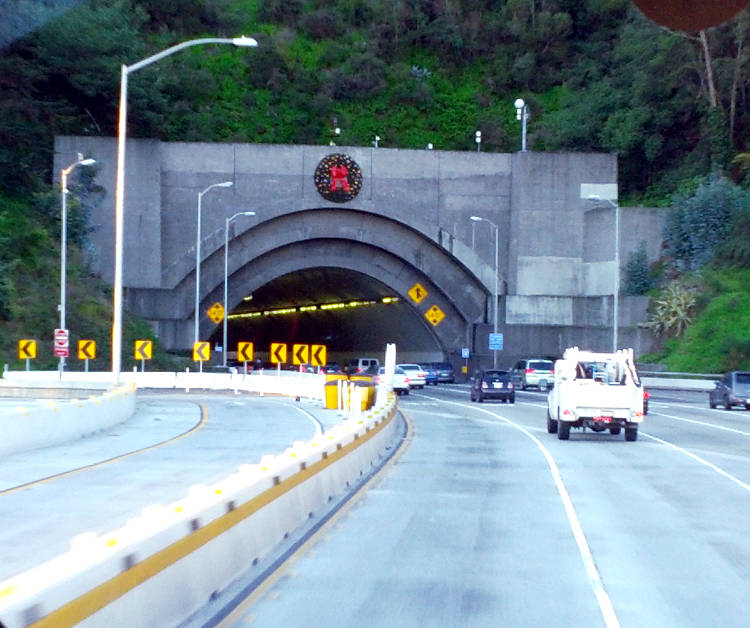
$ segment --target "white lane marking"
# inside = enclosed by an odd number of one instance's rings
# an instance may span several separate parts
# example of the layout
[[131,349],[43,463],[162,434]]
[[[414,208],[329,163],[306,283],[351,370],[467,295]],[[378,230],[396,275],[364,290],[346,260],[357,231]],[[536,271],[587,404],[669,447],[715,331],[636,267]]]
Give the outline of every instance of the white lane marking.
[[671,448],[710,468],[720,475],[728,479],[747,491],[750,491],[750,485],[730,474],[714,464],[681,447],[662,439],[641,431],[640,433],[644,436],[658,442]]
[[704,426],[711,427],[716,429],[730,432],[747,436],[750,436],[750,432],[740,430],[703,421],[693,420],[681,417],[679,417],[662,413],[655,413],[659,416],[665,417],[674,420]]
[[423,395],[432,400],[443,403],[457,405],[486,413],[509,424],[529,438],[539,448],[546,460],[563,505],[592,589],[600,608],[606,626],[610,628],[619,628],[620,624],[609,596],[605,589],[575,509],[562,479],[558,466],[550,453],[537,437],[522,426],[507,418],[480,407],[471,406],[465,403],[443,400]]

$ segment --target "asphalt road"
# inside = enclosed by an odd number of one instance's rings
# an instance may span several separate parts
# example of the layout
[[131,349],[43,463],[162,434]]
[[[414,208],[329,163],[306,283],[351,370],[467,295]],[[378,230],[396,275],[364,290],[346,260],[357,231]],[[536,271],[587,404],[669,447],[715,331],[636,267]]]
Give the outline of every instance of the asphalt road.
[[297,440],[309,440],[322,429],[339,421],[335,412],[322,410],[312,404],[284,398],[223,394],[139,393],[136,414],[132,419],[114,428],[62,446],[50,447],[5,457],[0,464],[0,580],[64,553],[75,536],[87,532],[102,534],[118,528],[148,505],[169,503],[184,497],[192,485],[213,483],[228,476],[241,465],[258,462],[262,455],[281,452]]
[[750,560],[750,411],[709,410],[705,395],[691,395],[688,403],[679,402],[680,394],[655,394],[637,442],[624,442],[624,437],[573,430],[569,442],[546,433],[544,396],[518,392],[516,405],[469,403],[467,389],[440,387],[417,391],[400,402],[413,427],[403,448],[369,486],[306,544],[221,625],[242,626],[410,627],[525,626],[729,627],[747,625]]

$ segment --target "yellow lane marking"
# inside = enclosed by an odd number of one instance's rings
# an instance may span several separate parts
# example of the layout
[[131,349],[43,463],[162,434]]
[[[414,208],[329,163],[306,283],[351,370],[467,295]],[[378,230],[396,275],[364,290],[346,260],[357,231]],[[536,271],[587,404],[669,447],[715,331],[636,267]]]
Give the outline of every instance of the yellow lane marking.
[[197,404],[201,411],[201,418],[195,425],[185,432],[164,441],[117,456],[56,474],[9,488],[0,491],[0,496],[11,494],[27,488],[48,483],[58,479],[74,475],[91,469],[110,464],[168,445],[196,432],[204,427],[207,423],[208,413],[206,408],[201,404]]
[[231,511],[208,523],[203,527],[139,562],[129,569],[85,593],[30,625],[36,628],[58,628],[76,625],[136,587],[227,531],[279,497],[301,484],[368,441],[392,421],[395,411],[389,417],[347,445],[305,468]]

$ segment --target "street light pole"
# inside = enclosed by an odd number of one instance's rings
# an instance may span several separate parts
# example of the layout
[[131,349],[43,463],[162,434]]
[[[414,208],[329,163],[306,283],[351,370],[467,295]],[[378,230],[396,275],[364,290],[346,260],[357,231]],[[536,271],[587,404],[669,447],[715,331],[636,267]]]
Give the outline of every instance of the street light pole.
[[[60,329],[66,329],[66,292],[67,238],[67,178],[74,168],[80,165],[93,165],[96,161],[91,158],[84,159],[79,152],[77,161],[61,171],[61,249],[60,294],[59,313],[60,311]],[[65,358],[61,356],[59,359],[59,367],[60,371],[64,370]]]
[[258,43],[255,39],[243,36],[236,38],[205,38],[186,41],[166,49],[161,52],[144,59],[130,66],[122,64],[118,123],[118,137],[115,206],[115,255],[113,297],[112,356],[112,371],[114,383],[118,384],[120,379],[122,350],[122,312],[123,266],[124,214],[124,188],[127,111],[127,91],[129,74],[174,53],[191,46],[207,44],[229,44],[241,47],[257,47]]
[[226,182],[217,183],[210,185],[198,194],[198,200],[196,238],[196,269],[195,292],[194,332],[194,343],[199,342],[199,324],[200,288],[200,273],[201,251],[201,234],[202,196],[212,189],[219,187],[232,187],[233,181],[224,181]]
[[240,216],[255,216],[255,211],[238,212],[225,220],[224,257],[224,287],[223,302],[224,312],[223,335],[223,366],[227,367],[228,335],[228,331],[227,327],[228,321],[228,232],[229,224],[236,218]]
[[516,110],[516,119],[522,122],[522,144],[521,148],[522,152],[526,152],[527,148],[527,144],[526,140],[527,134],[527,121],[529,116],[528,107],[524,100],[518,97],[514,103]]
[[[498,320],[499,298],[499,227],[493,222],[485,218],[477,216],[471,216],[470,220],[474,222],[486,222],[494,228],[495,232],[494,285],[494,301],[493,308],[494,322],[493,324],[494,334],[498,334]],[[497,350],[493,350],[493,368],[497,369]]]
[[613,352],[616,352],[618,348],[619,302],[620,264],[620,244],[619,230],[620,218],[619,220],[620,208],[619,204],[609,199],[603,199],[598,195],[589,195],[587,199],[597,201],[607,201],[614,209],[615,219],[614,230],[615,234],[614,238],[615,242],[614,251],[613,312],[613,329],[612,334]]

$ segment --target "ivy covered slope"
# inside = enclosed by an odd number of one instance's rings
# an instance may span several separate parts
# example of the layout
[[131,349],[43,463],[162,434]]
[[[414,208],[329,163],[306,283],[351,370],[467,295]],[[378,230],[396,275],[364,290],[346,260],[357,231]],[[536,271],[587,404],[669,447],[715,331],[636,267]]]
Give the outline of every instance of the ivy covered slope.
[[[178,141],[220,141],[327,144],[339,127],[338,144],[369,146],[377,134],[383,147],[475,150],[474,132],[482,131],[482,151],[518,151],[521,127],[515,118],[514,100],[522,96],[530,107],[528,147],[532,150],[608,151],[618,153],[621,197],[629,202],[669,205],[674,194],[714,172],[741,184],[749,161],[745,141],[750,130],[749,65],[750,12],[702,33],[672,33],[651,23],[626,0],[452,0],[446,3],[393,0],[89,0],[61,13],[54,2],[39,4],[40,17],[55,18],[6,44],[0,59],[0,240],[12,240],[28,228],[30,239],[2,251],[0,273],[0,359],[6,361],[15,337],[51,327],[57,315],[56,265],[59,229],[51,168],[55,134],[115,135],[121,64],[131,64],[181,41],[199,37],[254,36],[261,44],[255,49],[208,45],[187,49],[136,72],[129,81],[129,136]],[[107,304],[107,296],[86,273],[86,233],[76,241],[79,270],[71,270],[71,288]],[[674,267],[649,287],[656,290],[687,269]],[[40,285],[33,305],[25,306],[22,295]],[[100,348],[110,344],[103,329]]]

